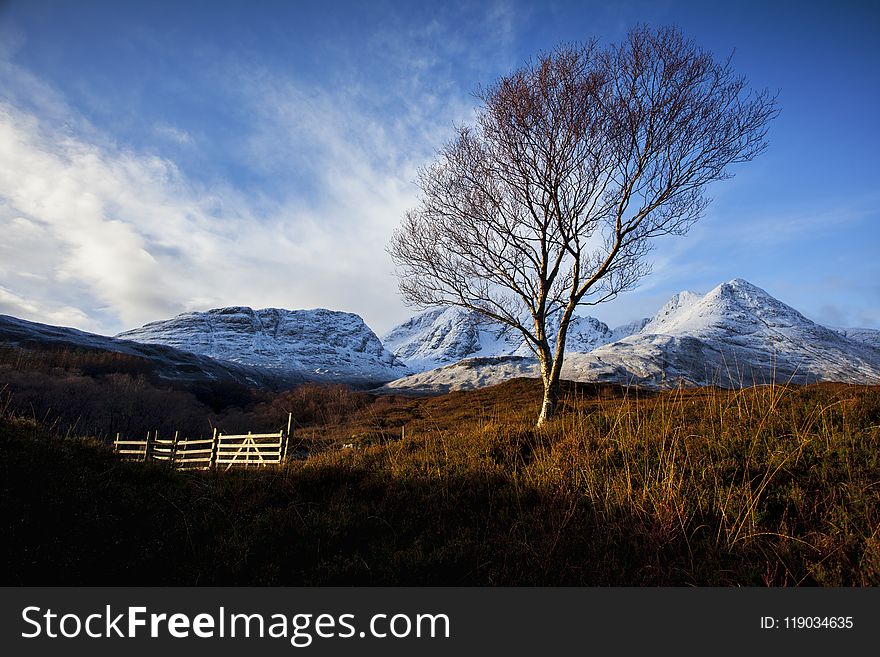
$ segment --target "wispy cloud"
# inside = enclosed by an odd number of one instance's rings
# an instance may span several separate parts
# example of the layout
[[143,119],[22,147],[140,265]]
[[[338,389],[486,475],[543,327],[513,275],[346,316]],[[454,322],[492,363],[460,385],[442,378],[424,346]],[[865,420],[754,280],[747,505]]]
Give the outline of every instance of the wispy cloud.
[[453,122],[468,120],[474,100],[451,85],[441,91],[415,68],[405,68],[402,59],[392,85],[370,85],[351,77],[344,84],[316,87],[256,66],[227,66],[222,76],[228,82],[221,95],[251,117],[247,132],[236,141],[244,165],[293,183],[287,193],[245,193],[230,181],[206,187],[163,153],[162,142],[197,149],[198,143],[190,133],[169,123],[154,123],[155,145],[145,153],[117,143],[77,113],[55,89],[5,57],[0,65],[9,90],[0,106],[0,230],[10,237],[2,248],[3,309],[34,319],[55,320],[82,328],[112,332],[187,310],[234,304],[295,307],[323,306],[357,312],[380,331],[408,314],[397,297],[385,244],[406,208],[415,203],[414,171],[450,133]]
[[[155,77],[101,86],[82,80],[71,86],[37,76],[16,58],[28,35],[0,26],[0,312],[110,333],[182,311],[234,304],[296,308],[321,306],[360,313],[379,333],[407,316],[384,246],[405,210],[416,202],[415,172],[450,135],[453,124],[471,121],[475,101],[469,92],[519,64],[526,32],[538,11],[500,0],[488,3],[450,3],[441,8],[387,14],[373,26],[358,28],[358,39],[341,39],[334,30],[279,58],[251,44],[228,50],[210,39],[186,41],[186,59],[164,60],[181,44],[157,30],[147,30],[137,41],[138,62]],[[765,204],[759,211],[743,212],[737,180],[719,185],[719,201],[687,237],[661,241],[653,254],[654,272],[635,293],[595,312],[623,322],[651,312],[673,292],[687,287],[705,291],[720,282],[759,269],[745,254],[760,253],[768,273],[779,256],[792,257],[794,244],[815,242],[872,221],[877,195],[838,201],[832,193],[823,207],[798,200],[779,212]],[[872,277],[864,265],[848,279]],[[553,20],[564,21],[564,10],[556,8]],[[842,308],[859,305],[837,299]],[[166,96],[147,93],[159,87]]]
[[186,131],[172,125],[164,123],[157,123],[154,127],[154,132],[157,137],[161,139],[170,141],[183,146],[195,144],[195,140],[193,136]]
[[[369,289],[376,277],[366,255],[377,247],[368,230],[379,218],[374,210],[361,208],[367,214],[363,227],[353,226],[349,236],[302,209],[280,204],[271,216],[256,217],[233,190],[201,190],[167,159],[96,146],[64,134],[7,105],[0,106],[0,189],[5,200],[0,212],[1,229],[11,237],[4,248],[3,279],[27,287],[36,298],[34,308],[60,308],[68,298],[85,296],[91,305],[76,315],[78,326],[90,311],[103,315],[109,331],[195,308],[239,302],[257,305],[335,305],[345,308],[355,297],[388,296]],[[33,288],[24,279],[42,281],[42,291]],[[384,207],[393,207],[386,195],[375,200]]]
[[803,205],[795,209],[762,208],[746,217],[732,217],[729,212],[696,233],[701,242],[709,239],[726,243],[734,243],[753,248],[772,249],[782,245],[790,245],[794,242],[815,240],[819,236],[838,233],[873,217],[880,197],[876,192],[870,191],[858,197],[845,199],[832,198],[822,201],[819,206],[807,207]]
[[68,326],[78,326],[87,330],[97,330],[101,326],[79,308],[54,304],[50,307],[45,306],[19,295],[0,285],[0,313],[24,319],[46,323]]

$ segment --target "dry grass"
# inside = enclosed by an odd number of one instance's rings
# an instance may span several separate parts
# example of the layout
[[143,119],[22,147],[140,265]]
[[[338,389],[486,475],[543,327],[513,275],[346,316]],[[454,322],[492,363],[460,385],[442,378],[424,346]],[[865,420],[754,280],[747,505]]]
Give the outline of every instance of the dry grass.
[[[541,398],[537,381],[517,380],[489,389],[430,398],[378,397],[345,401],[338,390],[327,398],[350,413],[329,423],[297,429],[296,439],[312,455],[273,472],[187,475],[136,464],[119,464],[98,445],[47,438],[37,428],[5,423],[2,437],[7,496],[0,512],[8,524],[7,581],[84,583],[337,584],[822,585],[880,585],[880,388],[836,385],[756,387],[735,391],[704,389],[651,394],[602,385],[568,385],[559,417],[540,432],[531,427]],[[61,570],[52,544],[65,551]]]

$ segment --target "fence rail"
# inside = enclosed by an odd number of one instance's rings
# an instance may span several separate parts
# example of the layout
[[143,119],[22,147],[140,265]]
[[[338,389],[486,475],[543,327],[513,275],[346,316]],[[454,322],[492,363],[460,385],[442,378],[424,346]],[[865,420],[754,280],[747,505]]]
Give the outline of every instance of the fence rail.
[[126,460],[166,462],[178,469],[207,469],[224,466],[226,470],[236,467],[256,467],[280,464],[286,455],[289,433],[289,427],[287,433],[283,430],[276,433],[260,434],[222,434],[215,429],[211,439],[180,439],[177,433],[171,438],[159,438],[158,432],[148,433],[143,440],[124,439],[118,433],[114,442],[114,451]]

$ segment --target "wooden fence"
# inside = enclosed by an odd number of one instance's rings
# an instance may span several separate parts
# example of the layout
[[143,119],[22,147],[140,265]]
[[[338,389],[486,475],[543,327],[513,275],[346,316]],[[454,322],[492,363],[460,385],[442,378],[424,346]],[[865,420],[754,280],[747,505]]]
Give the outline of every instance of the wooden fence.
[[124,440],[118,433],[114,445],[115,452],[127,460],[142,461],[164,461],[178,469],[208,469],[212,467],[223,467],[227,470],[234,467],[257,467],[278,464],[286,457],[289,432],[280,431],[268,434],[222,434],[215,429],[211,439],[180,439],[176,432],[173,438],[159,439],[158,432],[148,433],[144,440]]

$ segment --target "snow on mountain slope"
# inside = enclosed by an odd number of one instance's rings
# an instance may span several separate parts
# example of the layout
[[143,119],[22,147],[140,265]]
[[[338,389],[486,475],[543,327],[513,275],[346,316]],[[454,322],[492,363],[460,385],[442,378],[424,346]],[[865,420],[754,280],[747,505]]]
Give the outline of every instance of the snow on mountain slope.
[[607,343],[615,342],[629,336],[640,332],[651,320],[651,318],[644,318],[614,328],[612,329],[610,338]]
[[674,295],[663,305],[659,311],[643,325],[640,331],[651,334],[658,333],[663,333],[665,328],[672,325],[675,321],[677,317],[681,317],[683,312],[699,302],[703,297],[703,295],[688,291],[683,291]]
[[[637,330],[641,323],[635,322],[611,329],[603,322],[590,316],[574,316],[569,326],[566,342],[566,352],[587,352],[603,344],[613,341],[617,335],[621,337],[629,334],[633,329]],[[560,315],[556,314],[549,319],[548,329],[554,337],[558,331]],[[550,346],[555,347],[555,339]]]
[[150,323],[140,328],[120,333],[117,337],[149,344],[163,344],[225,362],[245,364],[284,376],[299,376],[306,380],[342,382],[357,385],[377,385],[410,374],[406,365],[389,352],[358,315],[324,309],[304,310],[266,309],[256,310],[246,307],[229,307],[200,312],[186,313],[168,320]]
[[653,386],[718,384],[727,387],[775,382],[809,383],[823,380],[859,383],[880,383],[880,352],[809,320],[796,310],[776,299],[760,288],[742,279],[735,279],[717,287],[702,297],[684,293],[677,295],[638,333],[570,360],[567,370],[578,380],[627,380]]
[[880,349],[880,330],[867,328],[835,328],[834,330],[849,339],[875,348]]
[[[808,383],[822,381],[880,384],[880,351],[868,343],[873,336],[857,332],[862,341],[851,339],[837,331],[816,324],[759,288],[741,279],[735,279],[717,287],[704,296],[685,291],[676,295],[639,331],[584,353],[568,349],[561,377],[572,380],[613,382],[651,387],[671,387],[679,385],[718,385],[729,387],[776,382]],[[386,387],[402,390],[411,384],[427,391],[433,383],[446,390],[477,386],[482,381],[498,382],[504,374],[492,360],[479,360],[473,363],[466,361],[449,370],[421,373],[419,380],[405,379],[391,383]],[[520,361],[517,368],[526,376],[538,376],[537,361]]]
[[155,374],[164,379],[187,382],[231,382],[275,388],[292,382],[289,378],[281,379],[252,367],[230,363],[220,363],[208,357],[157,344],[150,345],[89,333],[75,329],[32,322],[0,314],[0,344],[25,349],[68,349],[119,353],[142,358],[150,363]]
[[[413,370],[420,372],[455,363],[465,358],[472,359],[513,356],[528,358],[534,357],[521,334],[513,328],[491,322],[475,312],[457,307],[447,307],[428,310],[397,326],[383,337],[383,344]],[[602,322],[590,316],[575,316],[570,324],[566,344],[566,352],[587,352],[601,345],[623,337],[641,329],[648,320],[640,320],[612,330]],[[548,331],[553,335],[558,329],[558,313],[548,321]]]
[[571,360],[569,370],[580,380],[606,380],[623,378],[649,385],[702,385],[715,384],[729,387],[775,382],[809,383],[823,380],[859,383],[880,383],[880,351],[847,338],[839,333],[810,321],[794,309],[774,298],[763,290],[740,278],[717,287],[701,298],[688,300],[669,313],[662,311],[639,333]]
[[424,371],[472,357],[511,354],[521,345],[522,340],[513,335],[512,329],[486,322],[479,314],[457,307],[431,309],[416,316],[394,328],[382,338],[383,345],[406,363],[409,368],[416,371]]
[[374,391],[382,393],[400,393],[422,395],[440,394],[452,391],[474,389],[498,384],[508,379],[520,377],[540,377],[538,362],[534,357],[511,356],[507,355],[469,358],[430,370],[410,375],[388,383]]

